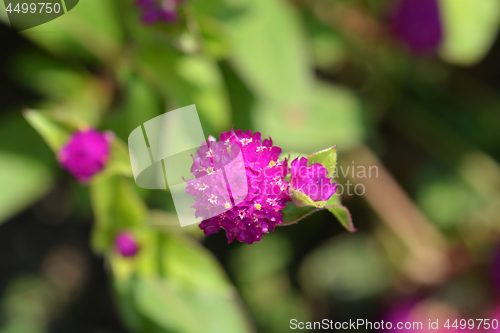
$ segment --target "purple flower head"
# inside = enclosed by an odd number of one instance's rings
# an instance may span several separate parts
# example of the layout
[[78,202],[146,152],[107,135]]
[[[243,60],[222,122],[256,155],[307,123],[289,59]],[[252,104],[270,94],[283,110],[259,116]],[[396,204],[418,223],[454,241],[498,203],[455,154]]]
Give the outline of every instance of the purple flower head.
[[102,133],[92,129],[86,129],[75,132],[68,141],[58,152],[57,157],[61,167],[67,170],[82,183],[87,182],[90,178],[103,169],[110,155],[110,143],[113,138],[112,132]]
[[119,252],[122,256],[127,257],[131,257],[136,255],[139,249],[135,238],[133,235],[127,232],[119,232],[115,240],[115,247],[118,253]]
[[185,0],[137,0],[136,4],[140,8],[142,12],[141,19],[144,24],[152,24],[157,22],[162,21],[170,23],[176,22],[178,17],[177,12],[177,5]]
[[[206,235],[218,232],[222,227],[225,231],[229,243],[235,239],[250,244],[256,241],[260,241],[263,233],[274,231],[276,225],[283,222],[281,211],[290,199],[288,195],[288,182],[284,180],[289,170],[287,162],[278,160],[281,153],[281,149],[272,145],[272,139],[262,139],[259,132],[254,133],[233,130],[221,134],[219,143],[213,137],[199,149],[194,157],[191,172],[196,178],[188,181],[186,192],[195,198],[196,216],[204,219],[199,225]],[[228,178],[229,183],[244,184],[244,186],[228,186],[224,179]],[[238,160],[239,155],[242,159]]]
[[332,178],[328,178],[328,172],[325,167],[318,163],[308,166],[308,158],[297,158],[291,162],[291,172],[290,187],[310,197],[314,201],[327,201],[335,192],[337,188],[337,184],[331,182]]
[[443,38],[443,31],[438,0],[400,0],[392,13],[390,20],[391,31],[400,39],[415,53],[425,53],[434,51],[440,44]]

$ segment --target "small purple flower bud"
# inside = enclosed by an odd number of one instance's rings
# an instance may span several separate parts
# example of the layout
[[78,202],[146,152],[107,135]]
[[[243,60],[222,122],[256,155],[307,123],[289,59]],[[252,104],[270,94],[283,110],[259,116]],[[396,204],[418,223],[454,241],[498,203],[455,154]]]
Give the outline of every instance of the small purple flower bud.
[[61,167],[69,171],[79,182],[83,183],[87,182],[90,178],[103,169],[110,155],[110,144],[113,139],[113,135],[111,132],[103,133],[97,131],[93,129],[86,129],[75,132],[64,146],[58,151],[57,158]]
[[145,24],[152,24],[159,20],[160,15],[159,15],[158,11],[152,10],[153,9],[148,9],[144,11],[141,17],[141,21]]
[[135,238],[133,235],[127,232],[119,232],[115,240],[115,247],[118,253],[119,252],[122,256],[127,257],[132,257],[136,255],[139,249]]
[[327,201],[335,192],[337,188],[337,184],[331,182],[331,178],[328,178],[328,172],[325,167],[318,163],[308,166],[308,158],[297,158],[291,162],[291,172],[290,187],[301,192],[309,197],[314,201]]
[[145,24],[152,24],[161,21],[172,23],[176,22],[178,17],[177,11],[177,7],[179,3],[183,2],[185,0],[137,0],[136,5],[142,10],[141,21]]
[[160,19],[167,22],[172,23],[176,22],[177,20],[177,12],[174,10],[164,10],[160,12]]
[[426,53],[435,51],[440,44],[443,38],[443,31],[438,0],[400,0],[396,5],[390,19],[390,24],[392,32],[408,46],[413,53]]

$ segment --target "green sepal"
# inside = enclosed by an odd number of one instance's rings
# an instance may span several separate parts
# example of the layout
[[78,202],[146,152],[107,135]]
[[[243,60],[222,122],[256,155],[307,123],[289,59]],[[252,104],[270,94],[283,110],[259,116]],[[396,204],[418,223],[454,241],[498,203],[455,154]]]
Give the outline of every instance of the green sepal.
[[317,208],[322,208],[324,207],[326,202],[324,201],[313,201],[310,197],[303,193],[297,190],[290,188],[289,189],[289,194],[292,201],[296,206],[300,207],[307,206],[311,206]]
[[66,143],[69,138],[71,134],[71,130],[63,126],[47,113],[42,113],[31,109],[27,109],[23,111],[23,115],[28,122],[42,137],[53,151],[56,152]]
[[351,232],[355,232],[356,228],[354,227],[351,215],[349,211],[346,207],[341,204],[340,197],[335,192],[326,203],[325,208],[329,210],[339,221],[343,227],[347,230]]
[[314,207],[310,206],[296,207],[292,202],[288,202],[285,208],[281,211],[283,218],[283,223],[286,224],[292,224],[297,222],[309,215],[312,214],[315,209]]
[[308,156],[307,157],[310,166],[313,164],[318,163],[325,167],[328,172],[328,178],[332,178],[334,176],[335,172],[337,158],[336,145],[327,149],[316,152]]

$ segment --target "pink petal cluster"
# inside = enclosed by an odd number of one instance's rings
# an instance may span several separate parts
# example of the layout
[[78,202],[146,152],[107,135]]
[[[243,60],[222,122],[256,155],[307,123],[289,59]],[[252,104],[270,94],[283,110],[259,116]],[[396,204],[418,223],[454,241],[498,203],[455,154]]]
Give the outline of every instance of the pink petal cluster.
[[331,184],[331,178],[328,178],[328,172],[326,168],[319,163],[315,163],[308,167],[308,162],[307,158],[298,158],[291,162],[291,182],[290,187],[303,193],[310,197],[314,201],[326,201],[334,194],[337,188],[337,184]]
[[139,249],[136,240],[134,236],[128,232],[119,232],[115,240],[115,247],[118,253],[125,257],[131,257],[136,255]]
[[[281,148],[274,146],[270,138],[263,140],[259,132],[232,130],[221,134],[219,143],[212,138],[199,149],[194,157],[191,172],[196,178],[188,181],[187,192],[196,199],[193,207],[196,211],[196,216],[205,219],[200,223],[200,227],[208,236],[224,228],[229,243],[235,239],[250,244],[261,240],[262,234],[274,231],[276,225],[283,222],[281,211],[291,199],[288,192],[290,183],[298,185],[297,189],[302,189],[309,193],[303,185],[331,181],[326,177],[327,171],[324,167],[318,164],[308,167],[306,158],[303,162],[292,162],[292,168],[295,166],[295,174],[292,169],[291,182],[284,180],[290,171],[287,160],[280,161]],[[242,177],[241,181],[246,183],[244,196],[235,205],[232,199],[240,197],[239,188],[229,187],[224,180],[224,176],[234,180]],[[244,165],[240,170],[245,171],[232,174],[224,174],[221,169],[229,170],[225,167],[232,162],[241,151]],[[313,198],[322,200],[332,195],[336,188],[330,186],[323,195],[319,191]]]
[[75,132],[64,146],[58,152],[57,157],[61,167],[67,170],[82,183],[87,182],[90,178],[103,169],[110,155],[110,143],[112,140],[112,135],[109,133],[102,133],[92,129],[86,129]]
[[177,4],[185,0],[137,0],[136,4],[140,8],[142,12],[141,19],[144,24],[152,24],[161,21],[172,23],[176,21],[178,16],[177,13]]

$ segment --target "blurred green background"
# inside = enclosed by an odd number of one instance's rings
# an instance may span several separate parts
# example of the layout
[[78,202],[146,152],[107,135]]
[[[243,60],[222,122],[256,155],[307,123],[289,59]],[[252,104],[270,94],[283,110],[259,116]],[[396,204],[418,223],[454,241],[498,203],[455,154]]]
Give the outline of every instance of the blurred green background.
[[[450,318],[500,318],[500,262],[498,255],[500,223],[500,42],[497,37],[500,20],[500,0],[438,0],[442,36],[436,46],[424,53],[418,52],[390,26],[399,0],[200,0],[179,4],[177,23],[141,24],[139,8],[130,0],[81,0],[72,11],[48,23],[17,33],[11,32],[5,10],[1,7],[0,95],[0,324],[2,332],[289,332],[291,318],[299,321],[397,318]],[[337,144],[339,167],[337,182],[344,186],[343,203],[350,209],[357,232],[348,234],[330,213],[321,211],[289,227],[279,227],[256,244],[228,243],[223,232],[206,237],[196,228],[179,228],[169,192],[139,189],[131,179],[126,148],[128,133],[144,122],[166,111],[192,104],[197,106],[205,134],[217,135],[232,128],[259,131],[284,150],[308,154]],[[86,125],[115,132],[119,141],[113,151],[113,165],[102,178],[83,186],[58,167],[53,151],[21,114],[31,108],[29,120],[57,148],[57,134]],[[112,248],[114,235],[121,229],[131,230],[140,242],[140,254],[134,259],[121,258]],[[417,33],[429,27],[422,15],[416,18],[402,17]],[[363,167],[374,167],[371,177],[358,173]]]

